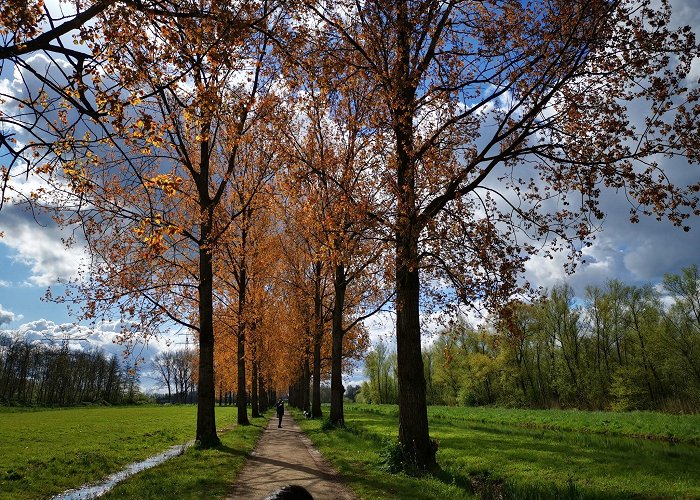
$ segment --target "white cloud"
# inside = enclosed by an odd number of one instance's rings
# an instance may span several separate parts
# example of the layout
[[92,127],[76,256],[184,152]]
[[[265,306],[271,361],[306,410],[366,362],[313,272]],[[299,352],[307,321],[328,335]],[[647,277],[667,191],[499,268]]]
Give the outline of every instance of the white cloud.
[[31,274],[27,279],[28,283],[37,286],[49,286],[56,283],[60,279],[67,279],[75,277],[82,259],[85,258],[85,251],[80,247],[66,248],[61,239],[72,235],[57,228],[51,219],[45,218],[39,221],[35,220],[32,216],[16,206],[7,205],[3,208],[0,220],[0,232],[4,232],[4,238],[0,239],[0,243],[10,248],[13,252],[10,257],[16,262],[22,263],[30,268]]
[[21,316],[16,314],[11,311],[5,310],[0,303],[0,325],[9,324],[17,319],[21,319]]

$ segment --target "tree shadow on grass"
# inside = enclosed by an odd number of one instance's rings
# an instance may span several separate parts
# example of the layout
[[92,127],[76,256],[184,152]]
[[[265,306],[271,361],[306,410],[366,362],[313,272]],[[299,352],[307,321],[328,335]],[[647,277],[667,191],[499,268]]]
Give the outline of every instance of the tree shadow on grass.
[[224,453],[235,456],[243,457],[245,458],[249,456],[249,453],[243,450],[236,449],[224,444],[221,444],[216,447],[211,449]]

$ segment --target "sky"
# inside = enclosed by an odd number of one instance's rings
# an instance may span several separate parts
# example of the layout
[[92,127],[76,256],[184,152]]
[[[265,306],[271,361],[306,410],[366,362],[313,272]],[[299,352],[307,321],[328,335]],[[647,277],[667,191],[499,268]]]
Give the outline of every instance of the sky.
[[[71,235],[57,228],[51,221],[11,204],[6,204],[0,212],[0,232],[5,234],[0,240],[0,332],[19,334],[28,339],[50,343],[72,338],[71,346],[77,349],[97,347],[121,357],[124,348],[112,342],[119,325],[114,323],[99,323],[93,327],[77,324],[64,305],[41,300],[50,285],[55,295],[62,292],[58,280],[73,277],[83,254],[79,248],[66,249],[61,241]],[[584,251],[585,263],[580,263],[572,276],[563,271],[564,256],[554,260],[535,257],[528,263],[526,277],[534,286],[550,287],[566,282],[573,286],[575,293],[581,297],[587,285],[603,286],[609,279],[618,279],[629,284],[660,283],[665,273],[679,273],[684,267],[700,263],[700,222],[691,218],[689,232],[651,218],[644,218],[637,224],[629,223],[629,205],[621,193],[605,192],[601,203],[607,217],[592,246]],[[694,27],[700,37],[700,0],[673,0],[675,18]],[[393,329],[393,317],[389,312],[367,321],[373,341],[380,339],[390,340]],[[675,179],[697,182],[700,178],[700,165],[689,165],[681,160],[666,164],[668,172]],[[181,346],[183,338],[179,335],[154,340],[138,349],[137,355],[147,360],[174,342]],[[141,376],[142,387],[153,390],[155,382],[146,369]],[[692,73],[696,82],[700,77],[700,58],[696,58]],[[7,73],[0,75],[0,87],[11,85]],[[362,374],[356,371],[350,381],[358,381]]]

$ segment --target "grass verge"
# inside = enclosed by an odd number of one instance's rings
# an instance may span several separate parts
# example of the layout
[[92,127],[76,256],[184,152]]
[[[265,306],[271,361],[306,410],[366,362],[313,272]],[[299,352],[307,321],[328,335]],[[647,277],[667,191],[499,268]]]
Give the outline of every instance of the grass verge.
[[[552,410],[539,417],[556,423],[556,430],[550,421],[538,428],[527,410],[518,419],[518,410],[508,410],[511,424],[504,424],[501,409],[483,409],[475,419],[468,408],[441,409],[432,407],[429,412],[431,436],[439,441],[438,470],[421,478],[383,472],[381,463],[382,457],[395,441],[398,424],[397,406],[370,407],[349,404],[345,409],[347,428],[325,431],[321,421],[297,420],[311,439],[334,464],[361,498],[403,498],[432,499],[481,497],[486,498],[548,499],[577,498],[700,498],[700,447],[689,444],[594,434],[584,412],[560,412]],[[608,413],[607,418],[612,422],[621,415]],[[656,424],[645,422],[645,428],[654,429]],[[601,411],[588,417],[599,420]],[[658,430],[646,434],[663,436]],[[677,429],[670,427],[675,436]]]
[[[194,437],[196,425],[196,406],[138,406],[134,407],[102,407],[17,411],[0,411],[0,499],[27,499],[46,498],[89,482],[95,482],[133,462],[142,460],[177,444],[185,443]],[[217,426],[222,428],[235,422],[235,407],[217,408]]]
[[388,415],[380,415],[374,416],[365,412],[357,412],[346,405],[345,414],[347,427],[327,430],[323,420],[308,420],[297,410],[291,409],[294,418],[313,443],[338,470],[349,487],[362,499],[447,499],[463,498],[472,496],[464,484],[437,476],[412,477],[403,473],[393,474],[386,472],[381,464],[383,456],[391,446],[397,427],[394,418]]
[[189,449],[182,455],[151,469],[141,472],[119,484],[102,498],[110,499],[219,499],[229,493],[236,476],[245,463],[247,456],[254,448],[260,435],[267,425],[268,419],[264,417],[251,419],[251,426],[237,426],[230,431],[220,435],[221,445],[212,449],[202,450],[194,447]]

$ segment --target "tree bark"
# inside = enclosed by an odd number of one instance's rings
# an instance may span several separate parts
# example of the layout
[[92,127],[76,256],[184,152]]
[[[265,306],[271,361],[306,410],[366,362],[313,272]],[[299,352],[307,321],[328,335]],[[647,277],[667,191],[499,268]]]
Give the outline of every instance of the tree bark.
[[210,225],[205,222],[202,226],[203,243],[199,250],[199,260],[200,276],[198,288],[200,325],[199,338],[199,365],[197,422],[196,439],[202,447],[211,447],[221,444],[216,432],[215,411],[214,356],[213,300],[213,270],[211,253],[207,241]]
[[[399,405],[399,440],[408,456],[420,468],[429,468],[435,464],[435,453],[429,439],[426,398],[426,389],[421,351],[419,313],[419,277],[417,269],[411,270],[407,262],[403,262],[399,259],[396,272],[397,284],[396,306],[397,310],[397,358]],[[399,256],[410,249],[404,248],[399,252]]]
[[266,411],[269,407],[268,396],[267,392],[265,388],[264,375],[264,371],[260,367],[260,363],[258,360],[258,382],[259,412],[262,413]]
[[246,292],[246,280],[247,278],[245,266],[241,266],[240,274],[239,289],[238,320],[237,345],[237,423],[240,425],[249,425],[249,420],[247,414],[246,375],[245,372],[246,368],[245,357],[245,323],[244,319]]
[[303,373],[302,377],[300,390],[301,390],[300,398],[302,405],[301,407],[303,411],[310,411],[310,373],[309,358],[307,353],[304,362],[303,369]]
[[335,299],[333,312],[332,337],[331,378],[331,396],[330,419],[332,425],[339,426],[344,426],[344,416],[343,397],[345,390],[342,383],[342,377],[343,341],[344,333],[342,325],[342,319],[347,282],[346,281],[345,268],[343,264],[339,264],[335,266],[334,283],[334,289]]
[[321,350],[324,326],[323,315],[323,309],[321,283],[322,262],[319,261],[314,264],[315,276],[314,311],[313,359],[312,394],[312,400],[311,411],[313,418],[321,418],[322,414],[320,397],[321,355]]
[[429,439],[426,399],[426,388],[420,339],[419,296],[419,236],[421,229],[417,213],[416,188],[416,161],[414,155],[415,84],[411,72],[410,49],[412,45],[410,25],[408,18],[408,1],[398,1],[396,42],[397,60],[393,82],[394,106],[392,110],[393,129],[395,134],[395,157],[397,173],[397,217],[395,230],[396,240],[396,305],[397,323],[396,328],[399,411],[399,440],[407,457],[420,469],[426,469],[435,465],[435,452]]
[[251,377],[251,414],[253,418],[260,417],[259,398],[258,387],[259,389],[259,381],[258,362],[256,354],[256,350],[253,345],[252,352],[252,359],[251,366],[252,370]]

